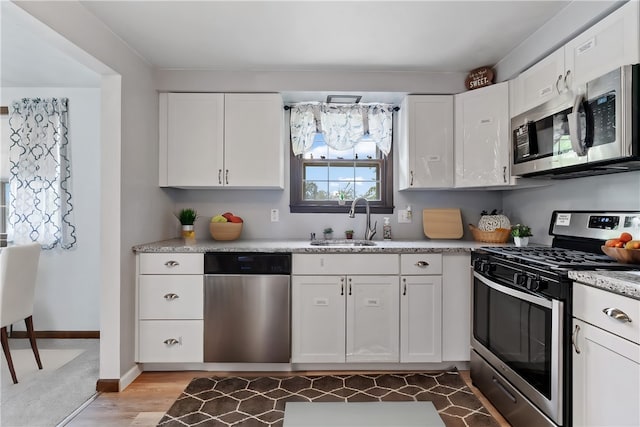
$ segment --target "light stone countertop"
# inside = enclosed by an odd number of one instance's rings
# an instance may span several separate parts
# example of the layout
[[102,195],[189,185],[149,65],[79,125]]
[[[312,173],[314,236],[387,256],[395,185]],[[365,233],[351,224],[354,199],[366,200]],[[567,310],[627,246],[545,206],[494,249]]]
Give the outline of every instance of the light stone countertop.
[[302,253],[427,253],[431,252],[462,253],[485,246],[505,246],[505,244],[495,244],[480,242],[460,240],[374,240],[376,246],[312,246],[309,240],[297,240],[293,239],[287,240],[263,239],[227,241],[217,241],[210,239],[197,239],[194,244],[185,244],[185,240],[181,238],[160,241],[133,246],[132,250],[137,253],[193,253],[216,252],[279,252]]
[[640,300],[640,265],[636,271],[573,271],[569,272],[569,278],[581,283],[622,295],[632,298]]

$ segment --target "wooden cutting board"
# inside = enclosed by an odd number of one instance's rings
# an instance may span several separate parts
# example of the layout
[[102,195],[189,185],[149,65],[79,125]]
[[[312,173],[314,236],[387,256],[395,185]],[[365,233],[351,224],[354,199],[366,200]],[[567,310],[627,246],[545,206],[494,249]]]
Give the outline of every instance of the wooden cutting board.
[[464,233],[460,208],[448,208],[446,209],[423,209],[423,228],[425,236],[431,239],[459,239],[463,237]]

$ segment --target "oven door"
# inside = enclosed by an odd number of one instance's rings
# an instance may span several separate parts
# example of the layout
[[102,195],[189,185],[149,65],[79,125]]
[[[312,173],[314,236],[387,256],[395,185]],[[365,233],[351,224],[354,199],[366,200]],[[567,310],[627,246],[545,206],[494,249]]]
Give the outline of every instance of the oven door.
[[562,370],[563,350],[562,339],[563,317],[563,302],[556,300],[550,300],[497,283],[475,271],[472,293],[472,348],[521,393],[525,396],[541,411],[557,424],[562,426],[563,414],[563,374]]

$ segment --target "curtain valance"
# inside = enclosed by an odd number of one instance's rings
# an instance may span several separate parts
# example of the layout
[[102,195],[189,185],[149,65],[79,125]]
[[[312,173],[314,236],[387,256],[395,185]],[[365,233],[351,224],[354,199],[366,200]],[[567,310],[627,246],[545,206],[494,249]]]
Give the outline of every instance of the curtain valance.
[[303,154],[312,148],[315,133],[322,133],[326,144],[333,149],[341,151],[352,148],[367,135],[375,142],[380,151],[386,155],[390,152],[392,137],[392,116],[393,106],[386,104],[348,104],[340,105],[321,103],[305,103],[292,106],[290,118],[292,148],[295,155]]

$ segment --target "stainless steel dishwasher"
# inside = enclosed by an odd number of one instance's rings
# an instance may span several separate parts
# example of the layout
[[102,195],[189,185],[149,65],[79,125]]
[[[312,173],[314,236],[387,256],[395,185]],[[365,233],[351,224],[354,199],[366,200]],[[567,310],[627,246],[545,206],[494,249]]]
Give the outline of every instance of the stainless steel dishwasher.
[[249,253],[218,252],[204,254],[204,362],[223,362],[288,363],[290,359],[290,287],[291,253]]

